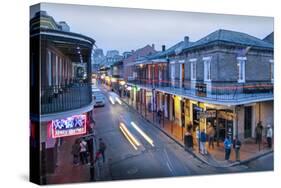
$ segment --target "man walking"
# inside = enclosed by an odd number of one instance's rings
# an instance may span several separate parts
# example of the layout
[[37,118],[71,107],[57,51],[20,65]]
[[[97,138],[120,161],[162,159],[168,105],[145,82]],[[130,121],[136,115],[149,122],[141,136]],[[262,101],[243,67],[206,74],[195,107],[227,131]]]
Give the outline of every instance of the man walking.
[[232,144],[230,139],[228,135],[225,139],[224,143],[225,153],[225,160],[229,160],[231,152],[231,146]]
[[101,153],[103,160],[104,163],[105,161],[105,155],[106,145],[103,141],[102,138],[99,138],[99,152]]

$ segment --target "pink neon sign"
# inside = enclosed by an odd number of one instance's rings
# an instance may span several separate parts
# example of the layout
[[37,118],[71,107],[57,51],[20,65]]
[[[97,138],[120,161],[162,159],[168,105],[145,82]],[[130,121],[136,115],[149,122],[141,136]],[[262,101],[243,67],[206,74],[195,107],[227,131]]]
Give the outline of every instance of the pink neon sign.
[[65,119],[62,119],[52,120],[51,125],[51,132],[52,138],[57,138],[69,136],[85,134],[86,132],[86,115],[74,115],[76,116],[72,116]]

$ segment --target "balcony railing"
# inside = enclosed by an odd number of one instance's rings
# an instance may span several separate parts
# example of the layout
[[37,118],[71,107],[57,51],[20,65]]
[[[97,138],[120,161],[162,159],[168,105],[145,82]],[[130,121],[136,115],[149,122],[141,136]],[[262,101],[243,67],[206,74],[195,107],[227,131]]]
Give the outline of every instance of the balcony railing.
[[208,100],[215,100],[230,101],[245,100],[251,98],[251,99],[258,98],[256,99],[267,97],[273,97],[273,83],[264,81],[254,82],[239,83],[235,82],[217,82],[191,81],[183,80],[185,81],[180,81],[176,79],[172,81],[162,80],[135,79],[128,82],[134,84],[153,89],[153,88],[168,92],[180,95],[204,98]]
[[91,88],[91,84],[89,83],[72,83],[74,84],[50,86],[42,87],[41,88],[41,114],[45,114],[61,112],[77,109],[90,104],[92,100]]

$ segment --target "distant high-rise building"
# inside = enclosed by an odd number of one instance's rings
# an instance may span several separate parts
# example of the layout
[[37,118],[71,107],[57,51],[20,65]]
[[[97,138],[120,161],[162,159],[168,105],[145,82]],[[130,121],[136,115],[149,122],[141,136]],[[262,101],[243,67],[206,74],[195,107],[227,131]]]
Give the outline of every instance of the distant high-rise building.
[[132,55],[132,52],[123,52],[123,57],[126,58],[127,58]]
[[60,29],[63,31],[70,32],[70,28],[68,24],[64,21],[60,21],[58,24]]
[[93,54],[94,58],[97,58],[104,57],[103,49],[99,48],[95,49]]
[[107,52],[106,57],[109,58],[113,58],[115,56],[119,55],[119,51],[117,50],[110,50],[108,51]]

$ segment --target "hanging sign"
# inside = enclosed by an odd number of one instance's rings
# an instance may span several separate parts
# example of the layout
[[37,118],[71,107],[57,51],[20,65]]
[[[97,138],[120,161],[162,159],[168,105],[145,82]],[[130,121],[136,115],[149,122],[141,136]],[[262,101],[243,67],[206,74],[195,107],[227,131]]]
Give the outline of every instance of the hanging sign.
[[76,116],[72,116],[65,119],[62,119],[52,120],[51,125],[51,132],[52,138],[66,137],[67,136],[78,135],[85,134],[86,132],[86,115],[74,115]]

